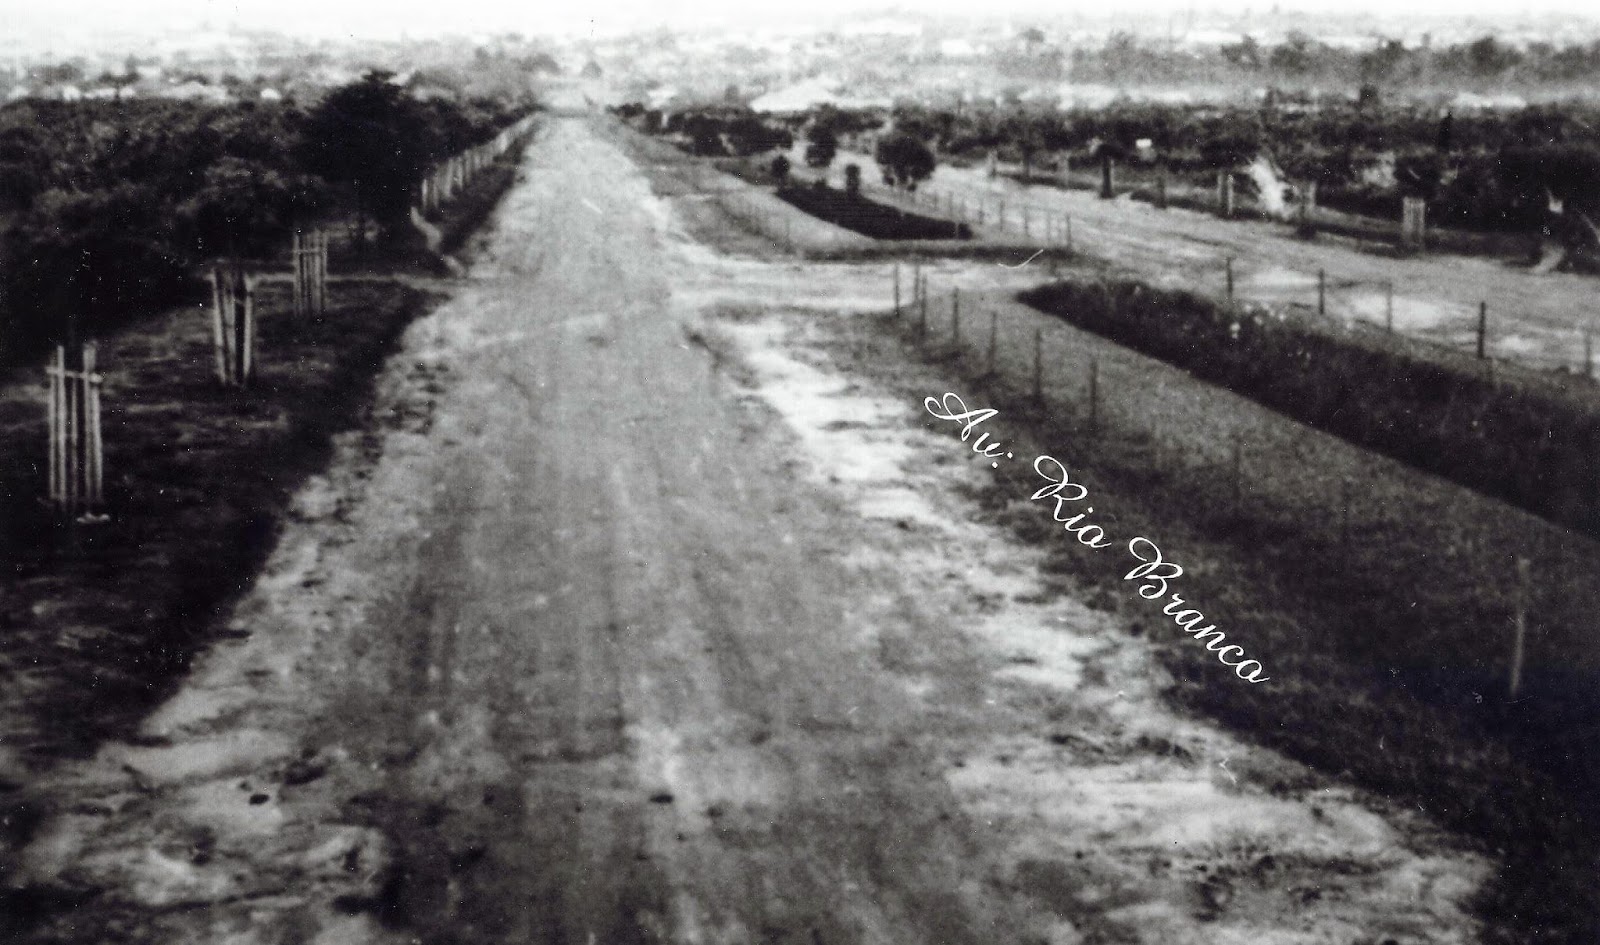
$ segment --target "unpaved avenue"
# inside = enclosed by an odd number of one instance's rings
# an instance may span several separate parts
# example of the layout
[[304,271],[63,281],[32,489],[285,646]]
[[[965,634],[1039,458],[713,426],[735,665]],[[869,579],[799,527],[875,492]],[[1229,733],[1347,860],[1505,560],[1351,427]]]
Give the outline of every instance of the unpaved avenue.
[[[913,405],[871,402],[782,350],[780,331],[746,325],[718,334],[705,315],[783,307],[775,287],[861,293],[842,276],[725,257],[685,242],[637,169],[580,119],[555,119],[534,145],[482,262],[452,302],[416,326],[382,384],[383,430],[347,438],[330,473],[307,489],[268,570],[233,618],[242,638],[219,645],[135,745],[112,746],[40,788],[59,805],[27,853],[22,881],[56,901],[85,900],[34,927],[27,941],[205,943],[752,943],[1256,942],[1465,941],[1472,928],[1458,908],[1484,869],[1396,819],[1280,760],[1160,710],[1140,646],[1079,605],[1046,602],[1031,572],[1036,560],[959,517],[957,443],[917,429]],[[878,500],[919,511],[923,525],[862,514],[853,504],[885,457],[916,462]],[[770,399],[741,396],[725,369],[731,356]],[[684,340],[695,325],[719,357]]]

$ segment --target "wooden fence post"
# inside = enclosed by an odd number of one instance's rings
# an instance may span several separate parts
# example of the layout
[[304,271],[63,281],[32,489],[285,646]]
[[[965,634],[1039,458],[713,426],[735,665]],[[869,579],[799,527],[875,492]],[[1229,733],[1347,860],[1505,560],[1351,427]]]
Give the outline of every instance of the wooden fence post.
[[1351,516],[1354,491],[1353,481],[1350,477],[1346,476],[1341,479],[1340,543],[1343,549],[1349,550],[1351,536]]
[[1234,514],[1238,517],[1242,512],[1243,437],[1241,431],[1235,430],[1232,436],[1232,496],[1234,508]]
[[922,284],[918,299],[919,313],[918,331],[919,337],[927,335],[927,307],[928,303],[927,294],[927,275],[922,276]]
[[900,264],[896,261],[893,265],[893,313],[896,320],[900,317],[901,311]]
[[1530,563],[1528,559],[1519,557],[1516,562],[1517,579],[1513,619],[1514,636],[1508,689],[1510,698],[1515,699],[1519,693],[1523,674],[1528,605],[1530,596]]
[[1094,434],[1098,433],[1099,427],[1099,411],[1098,407],[1099,393],[1099,371],[1097,358],[1091,357],[1088,386],[1089,404],[1089,433]]
[[1036,401],[1043,402],[1042,375],[1042,329],[1036,328],[1034,335],[1033,390],[1033,396]]
[[1486,359],[1487,301],[1480,301],[1476,338],[1476,355],[1479,360]]
[[987,375],[995,375],[997,364],[997,332],[998,314],[997,309],[991,309],[991,329],[989,335],[989,339],[987,359]]
[[1405,196],[1402,200],[1402,219],[1401,242],[1403,247],[1417,250],[1424,249],[1426,242],[1426,201],[1420,197]]
[[1385,330],[1391,333],[1394,331],[1394,285],[1393,280],[1387,280],[1385,284],[1386,288],[1385,303]]
[[1225,257],[1225,274],[1226,296],[1227,301],[1232,302],[1234,298],[1234,289],[1233,256]]
[[1318,269],[1317,294],[1317,311],[1319,315],[1326,315],[1326,273],[1325,269]]
[[951,292],[952,345],[959,351],[961,343],[960,330],[960,306],[959,287],[952,286]]

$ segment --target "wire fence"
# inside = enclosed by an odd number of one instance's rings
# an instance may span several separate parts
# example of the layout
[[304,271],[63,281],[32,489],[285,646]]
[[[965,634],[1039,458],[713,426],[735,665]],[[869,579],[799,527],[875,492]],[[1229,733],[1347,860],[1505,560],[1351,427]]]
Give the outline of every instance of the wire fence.
[[1043,321],[1009,299],[1001,301],[962,289],[961,273],[914,262],[892,264],[886,279],[894,323],[933,359],[957,364],[964,372],[1032,401],[1050,422],[1065,424],[1080,445],[1116,441],[1123,452],[1134,442],[1149,455],[1148,466],[1166,476],[1183,501],[1221,507],[1238,522],[1313,521],[1323,558],[1349,562],[1354,582],[1392,565],[1409,573],[1431,573],[1444,566],[1474,607],[1504,609],[1509,631],[1501,642],[1485,644],[1500,659],[1498,671],[1509,699],[1519,696],[1536,642],[1548,663],[1553,650],[1573,644],[1570,639],[1542,638],[1533,631],[1577,629],[1595,594],[1594,581],[1574,582],[1570,564],[1587,552],[1575,551],[1577,537],[1521,534],[1510,548],[1497,543],[1492,514],[1440,516],[1418,527],[1414,479],[1400,474],[1375,479],[1371,456],[1303,424],[1276,421],[1268,407],[1228,407],[1229,394],[1172,396],[1166,385],[1183,382],[1151,376],[1148,358],[1066,325]]
[[[1486,362],[1498,360],[1557,375],[1596,378],[1596,334],[1600,332],[1600,320],[1593,315],[1576,316],[1565,326],[1496,309],[1485,300],[1466,302],[1437,297],[1421,297],[1388,279],[1357,278],[1326,269],[1311,270],[1242,255],[1187,255],[1182,256],[1182,277],[1193,290],[1234,304],[1281,316],[1319,322],[1334,331],[1373,327],[1451,356],[1465,354]],[[942,211],[990,236],[1019,236],[1031,246],[1077,251],[1084,245],[1104,244],[1107,234],[1099,224],[1089,224],[1058,208],[1008,195],[976,194],[958,188],[921,186],[913,192],[875,185],[874,192],[887,200]],[[1132,279],[1148,275],[1130,269]]]

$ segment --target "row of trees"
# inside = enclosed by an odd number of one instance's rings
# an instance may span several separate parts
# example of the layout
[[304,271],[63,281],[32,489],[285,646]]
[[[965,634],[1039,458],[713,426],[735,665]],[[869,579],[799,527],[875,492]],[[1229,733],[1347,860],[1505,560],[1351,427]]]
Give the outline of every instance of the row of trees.
[[144,100],[69,103],[25,100],[0,109],[0,320],[8,349],[46,341],[68,313],[98,322],[176,297],[196,263],[219,256],[262,257],[281,251],[292,228],[340,211],[354,213],[364,235],[368,219],[377,222],[380,234],[395,232],[403,224],[416,180],[438,160],[489,138],[533,107],[528,100],[417,101],[379,71],[332,91],[312,108],[263,103],[224,105]]
[[995,52],[1000,73],[1031,81],[1125,82],[1131,77],[1152,84],[1257,84],[1264,80],[1309,85],[1352,85],[1362,83],[1409,90],[1514,85],[1530,88],[1590,84],[1600,78],[1600,41],[1559,45],[1545,41],[1516,46],[1489,35],[1457,43],[1408,45],[1401,40],[1379,39],[1363,49],[1331,45],[1303,32],[1292,32],[1277,43],[1265,43],[1249,35],[1200,53],[1123,31],[1112,32],[1100,46],[1079,45],[1069,49],[1040,41]]
[[[887,116],[870,111],[839,109],[825,104],[808,116],[792,116],[783,122],[761,116],[745,107],[722,106],[678,112],[666,117],[635,102],[617,107],[614,112],[648,133],[676,135],[689,152],[703,156],[749,156],[771,150],[786,151],[793,147],[797,130],[805,139],[804,161],[809,168],[828,168],[836,158],[843,138],[883,129]],[[933,173],[936,162],[934,152],[919,134],[893,130],[878,134],[874,156],[885,184],[913,189]],[[768,167],[779,183],[786,182],[791,170],[789,159],[780,153]],[[859,191],[859,167],[852,165],[846,171],[852,193]]]
[[945,109],[908,105],[879,116],[949,159],[975,161],[995,152],[1002,160],[1030,166],[1068,159],[1076,164],[1106,153],[1120,160],[1164,165],[1169,173],[1198,185],[1208,184],[1219,170],[1237,167],[1259,153],[1269,154],[1292,179],[1317,182],[1319,201],[1328,206],[1393,218],[1403,195],[1420,195],[1433,201],[1432,220],[1473,228],[1523,230],[1546,222],[1547,195],[1566,201],[1567,209],[1600,214],[1600,195],[1593,191],[1600,165],[1600,108],[1589,106],[1544,106],[1456,115],[1418,107],[1386,107],[1372,101],[1331,103],[1271,96],[1259,106],[1185,106],[1127,102],[1100,109]]

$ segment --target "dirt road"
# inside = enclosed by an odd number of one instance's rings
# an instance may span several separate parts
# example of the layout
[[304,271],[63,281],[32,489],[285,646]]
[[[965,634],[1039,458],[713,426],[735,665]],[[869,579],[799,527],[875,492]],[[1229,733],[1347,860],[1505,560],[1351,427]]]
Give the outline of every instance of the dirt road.
[[1037,554],[976,519],[967,487],[987,470],[910,403],[833,370],[812,343],[820,319],[887,304],[884,269],[731,257],[688,239],[670,202],[587,119],[557,118],[539,135],[481,259],[452,302],[415,326],[382,381],[378,428],[345,438],[331,470],[299,495],[294,523],[231,621],[238,638],[217,646],[134,744],[113,745],[35,788],[54,807],[7,886],[33,913],[21,942],[298,943],[843,943],[1469,941],[1476,930],[1461,908],[1490,868],[1421,821],[1163,708],[1151,656],[1106,615],[1041,592]]

